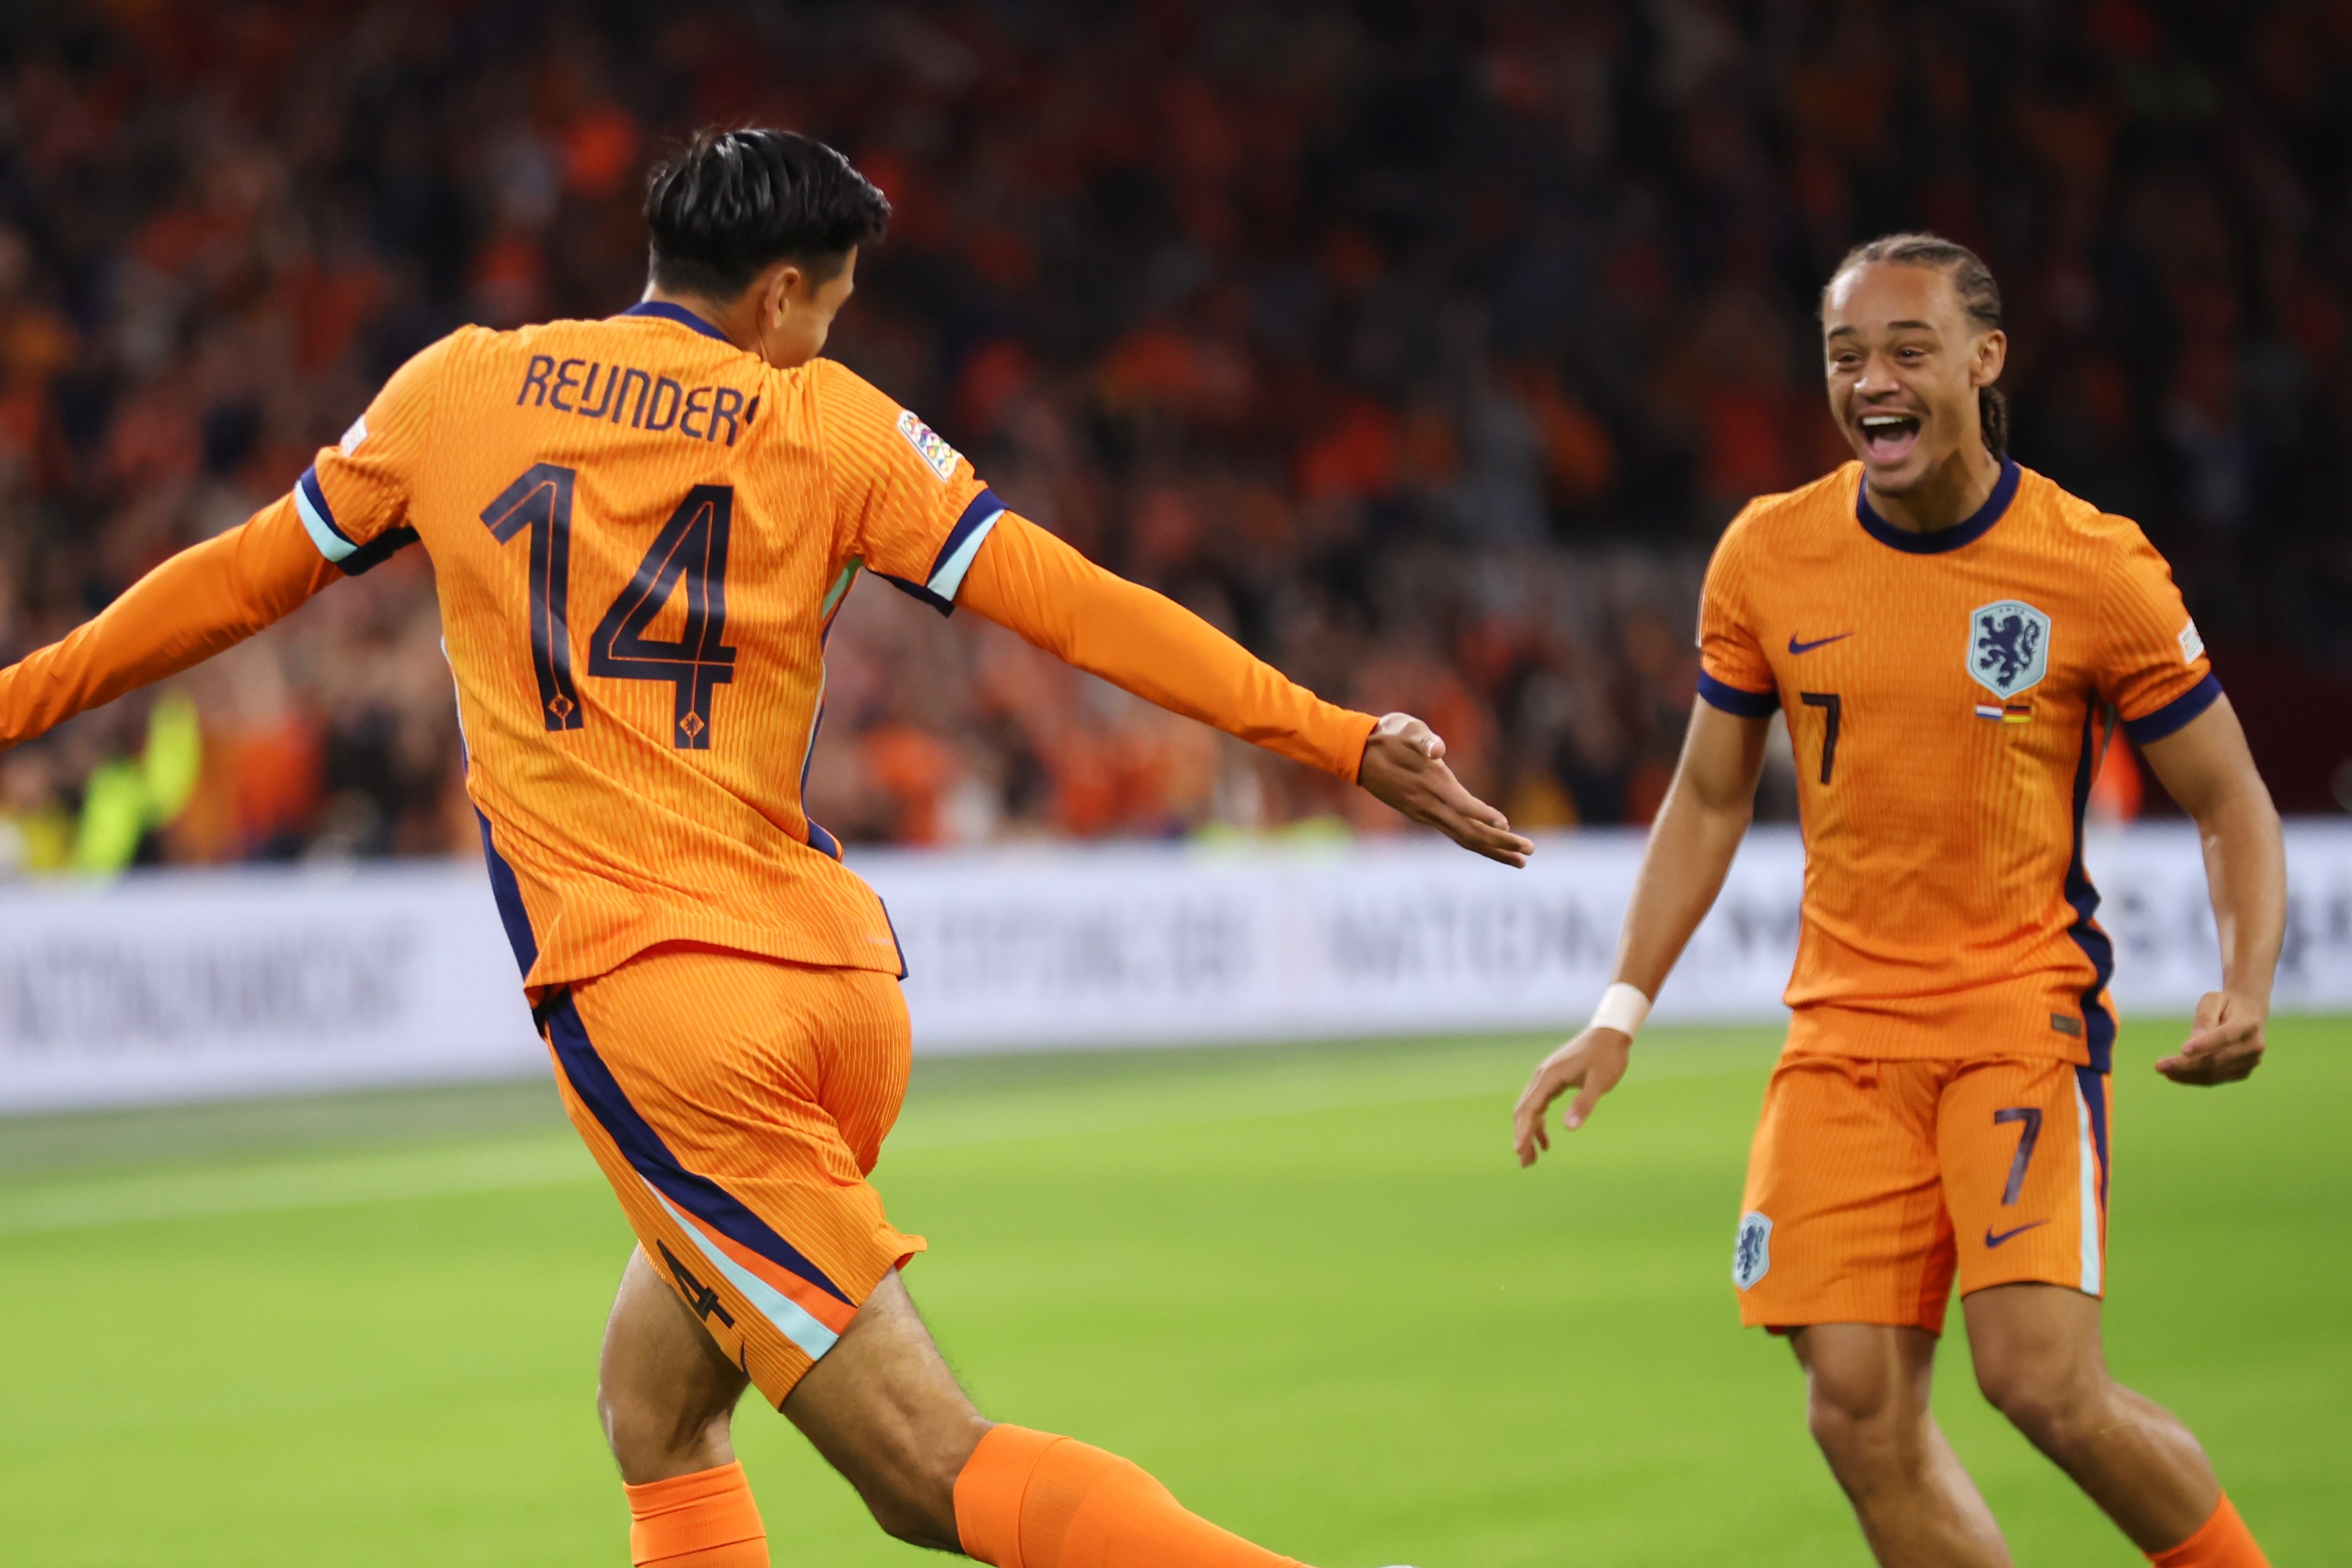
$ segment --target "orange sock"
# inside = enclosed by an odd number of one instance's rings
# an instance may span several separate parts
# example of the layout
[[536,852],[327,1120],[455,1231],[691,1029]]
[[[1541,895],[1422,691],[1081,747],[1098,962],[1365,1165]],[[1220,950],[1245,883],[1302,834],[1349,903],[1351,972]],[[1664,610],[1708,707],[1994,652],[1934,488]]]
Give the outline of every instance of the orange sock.
[[771,1568],[764,1529],[740,1461],[724,1466],[647,1484],[625,1486],[632,1516],[631,1559],[636,1568],[657,1563],[666,1568]]
[[2189,1539],[2168,1550],[2149,1554],[2149,1561],[2159,1568],[2269,1568],[2268,1560],[2225,1494],[2210,1518]]
[[960,1539],[967,1555],[995,1568],[1300,1568],[1294,1561],[1266,1551],[1185,1510],[1160,1483],[1128,1460],[1066,1437],[1000,1424],[985,1436],[954,1484],[954,1506]]

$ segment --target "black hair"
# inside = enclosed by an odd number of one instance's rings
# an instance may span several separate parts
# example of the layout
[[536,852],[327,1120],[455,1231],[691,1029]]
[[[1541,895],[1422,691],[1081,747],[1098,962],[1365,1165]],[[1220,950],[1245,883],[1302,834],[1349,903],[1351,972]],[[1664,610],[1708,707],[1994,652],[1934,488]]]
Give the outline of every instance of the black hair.
[[[1842,260],[1822,290],[1822,303],[1840,278],[1857,268],[1875,263],[1931,268],[1946,272],[1966,314],[1979,331],[1999,331],[2003,323],[2000,291],[1987,264],[1969,247],[1931,233],[1914,232],[1885,236],[1853,247]],[[1994,385],[1979,389],[1980,424],[1985,445],[1997,458],[2008,455],[2009,413],[2006,396]]]
[[650,234],[650,268],[654,282],[663,289],[718,300],[734,300],[766,268],[782,259],[803,262],[819,278],[830,278],[853,248],[881,238],[891,213],[888,199],[835,148],[788,130],[700,131],[652,171],[643,213]]

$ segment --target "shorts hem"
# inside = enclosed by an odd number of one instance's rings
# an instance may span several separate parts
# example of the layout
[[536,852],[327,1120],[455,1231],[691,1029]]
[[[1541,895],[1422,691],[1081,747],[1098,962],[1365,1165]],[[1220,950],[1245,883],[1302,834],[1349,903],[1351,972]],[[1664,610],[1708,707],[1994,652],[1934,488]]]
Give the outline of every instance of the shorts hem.
[[2095,1300],[2105,1301],[2105,1290],[2085,1290],[2078,1281],[2054,1279],[2028,1275],[2015,1278],[1987,1280],[1963,1285],[1956,1292],[1961,1300],[1987,1289],[2020,1285],[2034,1285],[2066,1290],[2085,1296]]
[[1782,1337],[1799,1329],[1834,1324],[1917,1328],[1941,1337],[1948,1313],[1889,1308],[1881,1310],[1825,1308],[1807,1310],[1750,1311],[1743,1302],[1741,1315],[1742,1328],[1759,1329]]

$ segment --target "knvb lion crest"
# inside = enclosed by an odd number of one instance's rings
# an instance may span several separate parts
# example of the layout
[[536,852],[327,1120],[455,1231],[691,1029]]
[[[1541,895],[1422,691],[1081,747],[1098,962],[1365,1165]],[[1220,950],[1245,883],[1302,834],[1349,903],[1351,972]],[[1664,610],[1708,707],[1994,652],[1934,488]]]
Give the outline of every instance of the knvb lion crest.
[[1769,1268],[1769,1240],[1773,1221],[1759,1212],[1750,1211],[1743,1215],[1736,1237],[1733,1278],[1737,1288],[1744,1292],[1763,1278]]
[[1972,611],[1969,659],[1969,675],[1998,697],[2006,700],[2041,682],[2047,674],[2051,623],[2049,616],[2021,601],[2004,599]]

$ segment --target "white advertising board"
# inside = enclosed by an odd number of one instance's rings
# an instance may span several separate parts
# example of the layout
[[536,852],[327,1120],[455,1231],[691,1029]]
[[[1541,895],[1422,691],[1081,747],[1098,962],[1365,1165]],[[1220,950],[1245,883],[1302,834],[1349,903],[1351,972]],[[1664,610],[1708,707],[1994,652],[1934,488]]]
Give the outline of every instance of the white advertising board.
[[[1592,833],[1547,839],[1528,870],[1511,872],[1432,841],[1308,847],[1058,847],[939,855],[865,851],[851,862],[882,891],[905,946],[918,1051],[945,1053],[1571,1026],[1603,986],[1642,847],[1639,834]],[[159,872],[101,887],[26,883],[0,893],[0,1111],[530,1074],[543,1062],[480,868],[436,864],[352,868]],[[2094,837],[2086,855],[2117,950],[2116,999],[2126,1014],[2185,1013],[2215,981],[2218,962],[2198,842],[2187,826],[2154,825]],[[1752,833],[1716,907],[1659,1001],[1659,1020],[1776,1021],[1796,938],[1802,849],[1790,829]],[[2290,825],[2291,920],[2276,1002],[2282,1011],[2352,1011],[2352,821]]]
[[149,872],[108,884],[20,883],[0,893],[0,1110],[149,1102],[526,1074],[544,1062],[484,874],[478,867],[434,862],[331,871],[290,868]]
[[[1562,1028],[1582,1022],[1608,980],[1620,922],[1638,868],[1643,837],[1628,831],[1550,837],[1526,870],[1509,870],[1428,840],[1356,847],[1321,858],[1307,851],[1053,850],[940,858],[879,853],[857,864],[885,896],[906,948],[919,1050],[943,1052],[1196,1040],[1328,1037],[1475,1029]],[[2085,855],[2117,952],[2116,999],[2125,1014],[2186,1014],[2218,980],[2218,952],[2196,833],[2185,823],[2095,835]],[[1762,828],[1749,834],[1716,904],[1657,1002],[1658,1021],[1777,1021],[1797,939],[1803,851],[1794,828]],[[2291,919],[2275,1004],[2282,1012],[2352,1010],[2352,821],[2290,824]]]

